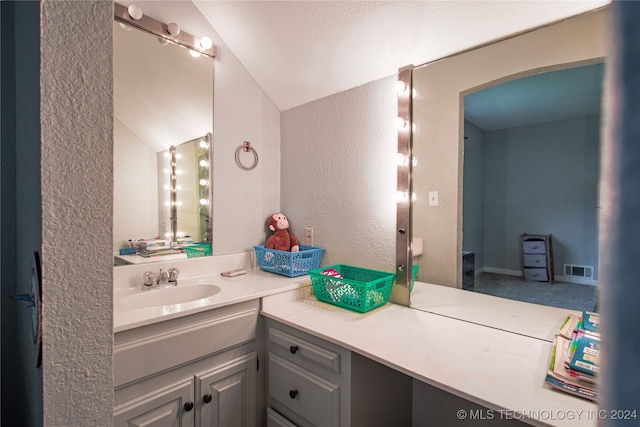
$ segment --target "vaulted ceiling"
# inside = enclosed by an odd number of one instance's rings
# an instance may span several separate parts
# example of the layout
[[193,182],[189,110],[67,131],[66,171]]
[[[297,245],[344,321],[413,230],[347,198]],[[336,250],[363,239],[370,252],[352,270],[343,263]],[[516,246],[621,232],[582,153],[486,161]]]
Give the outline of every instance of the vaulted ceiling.
[[609,0],[533,0],[467,1],[461,0],[385,1],[226,1],[194,0],[193,2],[240,61],[279,109],[283,111],[396,73],[399,68],[410,64],[419,65],[498,39],[606,5]]

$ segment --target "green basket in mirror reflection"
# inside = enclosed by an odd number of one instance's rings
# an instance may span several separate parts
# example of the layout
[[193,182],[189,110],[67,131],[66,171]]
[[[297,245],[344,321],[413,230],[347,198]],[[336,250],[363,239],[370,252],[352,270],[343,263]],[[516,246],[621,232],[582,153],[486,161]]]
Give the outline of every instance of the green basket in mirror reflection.
[[203,257],[212,255],[212,244],[194,244],[196,245],[185,246],[185,251],[188,258],[192,258]]

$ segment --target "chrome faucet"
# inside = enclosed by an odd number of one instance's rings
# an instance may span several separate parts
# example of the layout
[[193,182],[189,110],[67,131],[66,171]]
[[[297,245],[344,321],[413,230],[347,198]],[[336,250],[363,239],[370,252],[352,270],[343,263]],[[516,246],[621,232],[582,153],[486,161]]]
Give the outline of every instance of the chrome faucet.
[[177,286],[178,282],[177,279],[180,271],[176,268],[169,268],[168,271],[163,271],[163,268],[160,268],[157,276],[151,271],[146,271],[143,275],[143,283],[142,290],[148,290],[166,286]]

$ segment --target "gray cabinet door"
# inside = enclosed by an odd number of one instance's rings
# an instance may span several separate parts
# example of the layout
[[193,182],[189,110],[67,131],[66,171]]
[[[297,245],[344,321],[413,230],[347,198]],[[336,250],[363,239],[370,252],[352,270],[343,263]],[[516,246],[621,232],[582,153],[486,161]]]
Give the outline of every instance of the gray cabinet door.
[[255,351],[236,358],[200,373],[196,374],[196,406],[199,410],[200,424],[203,427],[252,427],[256,425],[257,377],[257,357]]
[[189,378],[162,388],[155,392],[130,401],[114,409],[114,427],[132,427],[166,427],[189,426],[194,425],[194,391],[193,376]]

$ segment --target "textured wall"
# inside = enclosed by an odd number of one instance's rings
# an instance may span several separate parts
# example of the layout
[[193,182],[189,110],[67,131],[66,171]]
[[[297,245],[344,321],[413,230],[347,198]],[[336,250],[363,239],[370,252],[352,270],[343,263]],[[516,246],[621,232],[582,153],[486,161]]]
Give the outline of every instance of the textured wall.
[[397,113],[396,77],[392,76],[287,111],[282,113],[282,185],[281,196],[283,212],[290,218],[293,230],[299,239],[304,239],[304,226],[312,226],[315,230],[315,245],[326,248],[323,265],[343,263],[395,272],[396,172],[397,134],[393,123]]
[[111,425],[113,398],[112,367],[112,199],[113,183],[112,170],[113,148],[112,59],[112,2],[43,1],[41,7],[41,75],[42,213],[43,241],[42,245],[44,302],[43,327],[43,402],[44,424],[48,426],[92,426]]

